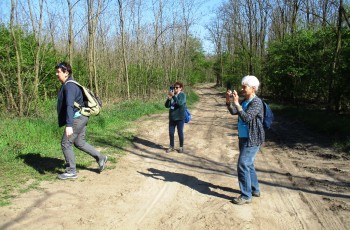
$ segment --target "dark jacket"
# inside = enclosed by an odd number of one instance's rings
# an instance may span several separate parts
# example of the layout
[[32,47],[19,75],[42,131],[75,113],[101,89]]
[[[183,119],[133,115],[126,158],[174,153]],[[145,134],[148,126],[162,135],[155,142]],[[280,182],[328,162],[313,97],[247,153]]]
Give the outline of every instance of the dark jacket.
[[167,99],[165,103],[165,107],[167,108],[171,108],[169,110],[169,119],[173,121],[182,120],[186,119],[185,118],[185,113],[186,97],[185,93],[181,92],[176,96],[174,96],[170,99]]
[[248,105],[248,107],[246,111],[238,111],[236,107],[231,104],[228,107],[229,112],[233,115],[238,114],[238,115],[242,120],[248,124],[248,133],[249,135],[248,146],[257,146],[262,144],[265,140],[265,134],[262,121],[263,121],[263,104],[261,99],[257,96],[255,96],[255,97]]
[[[72,127],[73,125],[73,121],[74,115],[79,109],[75,107],[74,106],[74,101],[75,101],[81,105],[83,104],[83,95],[81,89],[75,83],[69,82],[65,84],[62,84],[60,91],[58,94],[57,109],[58,119],[58,123],[59,127],[61,127],[65,125],[68,127]],[[74,78],[70,77],[65,81],[72,80]]]

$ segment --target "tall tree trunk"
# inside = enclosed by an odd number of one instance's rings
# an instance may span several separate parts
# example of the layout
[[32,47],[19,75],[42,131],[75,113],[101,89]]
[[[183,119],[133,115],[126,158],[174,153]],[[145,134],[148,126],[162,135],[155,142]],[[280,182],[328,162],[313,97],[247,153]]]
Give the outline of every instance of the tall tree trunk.
[[123,5],[122,0],[118,0],[119,8],[120,25],[122,49],[123,60],[125,76],[126,79],[127,95],[128,100],[130,100],[130,90],[129,81],[128,70],[128,66],[126,54],[125,40],[124,27],[123,9]]
[[191,14],[194,7],[194,2],[192,1],[181,0],[183,17],[184,27],[183,53],[182,64],[182,71],[181,75],[182,79],[186,80],[186,73],[185,75],[187,65],[188,57],[187,59],[188,46],[188,42],[190,26],[191,26],[192,22]]
[[99,86],[97,73],[97,69],[96,64],[97,66],[96,53],[96,45],[95,40],[98,23],[99,18],[101,11],[102,0],[98,0],[98,6],[96,14],[94,18],[94,24],[93,31],[94,37],[93,35],[94,40],[93,45],[93,71],[95,90],[95,92],[98,96],[99,94]]
[[23,116],[23,107],[24,95],[22,82],[21,75],[21,65],[20,50],[20,46],[19,41],[17,41],[16,35],[14,29],[14,17],[16,4],[15,0],[11,0],[11,5],[10,24],[11,35],[12,37],[16,55],[16,68],[18,95],[18,101],[17,112],[19,116]]
[[93,27],[94,7],[94,0],[87,0],[88,10],[88,40],[87,53],[88,67],[88,71],[89,85],[90,89],[93,89],[93,44],[94,38]]
[[71,3],[71,0],[67,0],[68,8],[69,17],[68,34],[68,60],[71,66],[73,66],[73,51],[74,47],[73,24],[73,7]]
[[299,8],[299,0],[293,0],[292,6],[291,19],[291,23],[290,28],[291,26],[291,31],[292,37],[293,35],[297,29],[297,19]]
[[101,2],[102,1],[98,0],[98,4],[97,11],[95,11],[94,4],[94,0],[87,0],[88,8],[88,52],[87,50],[88,56],[88,71],[89,77],[90,89],[95,91],[96,94],[99,94],[98,82],[97,80],[96,61],[95,62],[96,55],[95,44],[96,30],[98,22],[98,20],[101,8]]
[[39,19],[38,30],[36,30],[36,27],[35,18],[32,11],[31,5],[31,1],[29,0],[28,0],[28,4],[33,31],[34,37],[35,42],[36,42],[34,66],[35,71],[34,78],[34,79],[33,100],[35,104],[37,102],[39,95],[38,89],[39,85],[39,79],[40,61],[41,41],[42,24],[43,14],[43,8],[44,0],[39,0]]
[[253,66],[252,62],[253,50],[253,22],[255,15],[253,15],[253,3],[249,0],[248,2],[247,0],[248,10],[247,8],[248,20],[248,32],[249,40],[248,38],[249,43],[248,45],[249,49],[248,72],[249,74],[253,74]]
[[339,51],[340,53],[342,37],[341,33],[342,33],[341,29],[342,19],[342,12],[343,0],[340,0],[340,3],[338,11],[338,21],[336,33],[337,33],[337,38],[336,45],[333,62],[332,65],[332,75],[331,73],[329,77],[329,81],[328,100],[329,106],[334,106],[334,110],[338,112],[340,105],[340,99],[338,95],[340,94],[335,92],[337,91],[336,90],[334,86],[334,78],[335,76],[338,63]]

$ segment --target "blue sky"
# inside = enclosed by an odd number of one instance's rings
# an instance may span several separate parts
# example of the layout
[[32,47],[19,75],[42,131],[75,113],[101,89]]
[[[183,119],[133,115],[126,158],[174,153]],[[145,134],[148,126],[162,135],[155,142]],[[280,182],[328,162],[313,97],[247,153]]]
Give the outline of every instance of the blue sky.
[[215,12],[218,7],[221,6],[223,2],[226,2],[226,0],[206,0],[204,4],[202,4],[200,8],[196,13],[198,14],[197,17],[201,19],[193,26],[191,30],[194,35],[202,40],[203,44],[203,48],[206,53],[211,53],[214,51],[214,47],[212,43],[205,38],[209,35],[208,34],[206,30],[204,25],[209,24],[210,20],[215,17]]
[[[209,35],[208,34],[205,28],[205,25],[209,23],[211,19],[215,16],[215,11],[218,7],[222,5],[222,3],[228,1],[226,0],[197,0],[202,2],[202,3],[199,8],[195,13],[197,14],[193,16],[198,19],[195,23],[191,28],[191,31],[194,36],[199,38],[202,40],[203,44],[203,48],[206,53],[212,53],[214,49],[212,43],[205,38]],[[9,21],[10,0],[0,0],[0,15],[1,21]]]

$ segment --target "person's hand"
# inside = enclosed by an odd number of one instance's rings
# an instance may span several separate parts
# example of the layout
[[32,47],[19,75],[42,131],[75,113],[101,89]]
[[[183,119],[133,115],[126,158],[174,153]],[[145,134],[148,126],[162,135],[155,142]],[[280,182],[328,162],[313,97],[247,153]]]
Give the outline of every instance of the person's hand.
[[235,89],[232,94],[233,98],[233,102],[235,105],[239,105],[239,97],[237,92],[236,91]]
[[73,134],[73,128],[71,127],[66,127],[65,129],[65,133],[68,138]]
[[168,94],[168,98],[170,99],[175,95],[174,92],[175,91],[169,91]]
[[232,92],[229,88],[226,92],[225,97],[226,95],[226,104],[230,103],[230,97],[232,96]]

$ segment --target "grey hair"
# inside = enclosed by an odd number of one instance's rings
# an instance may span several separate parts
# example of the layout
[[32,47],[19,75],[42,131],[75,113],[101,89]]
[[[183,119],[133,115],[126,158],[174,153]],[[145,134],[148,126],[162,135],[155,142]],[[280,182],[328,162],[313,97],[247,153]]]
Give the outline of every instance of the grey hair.
[[254,76],[250,75],[248,75],[244,77],[243,78],[241,82],[242,85],[246,85],[250,87],[255,87],[255,88],[257,92],[260,84],[260,83],[258,79]]

